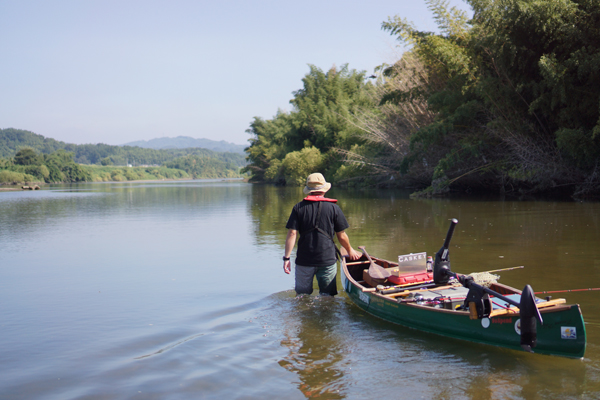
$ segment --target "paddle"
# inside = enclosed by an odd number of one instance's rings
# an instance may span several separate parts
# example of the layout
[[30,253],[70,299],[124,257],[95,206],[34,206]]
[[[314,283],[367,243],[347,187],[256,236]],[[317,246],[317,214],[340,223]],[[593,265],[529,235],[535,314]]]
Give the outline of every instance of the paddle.
[[369,276],[375,279],[384,279],[388,278],[391,274],[388,270],[376,264],[371,258],[367,252],[364,246],[357,247],[360,249],[370,262],[369,271],[368,269]]

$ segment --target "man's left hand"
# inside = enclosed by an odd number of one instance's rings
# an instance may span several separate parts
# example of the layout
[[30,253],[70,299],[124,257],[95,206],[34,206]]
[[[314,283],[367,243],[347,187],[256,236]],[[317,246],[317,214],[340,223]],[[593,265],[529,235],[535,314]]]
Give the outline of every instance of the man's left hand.
[[363,254],[354,250],[352,247],[351,250],[348,256],[349,259],[353,261],[357,260],[361,258]]

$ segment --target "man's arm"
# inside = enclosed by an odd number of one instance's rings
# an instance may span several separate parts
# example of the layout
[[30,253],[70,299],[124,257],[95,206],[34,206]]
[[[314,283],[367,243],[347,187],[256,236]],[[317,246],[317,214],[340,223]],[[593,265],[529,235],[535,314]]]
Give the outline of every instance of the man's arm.
[[[285,249],[284,258],[290,258],[293,249],[295,245],[297,235],[297,231],[293,229],[289,229],[287,235],[285,243]],[[288,274],[291,272],[291,265],[290,260],[284,260],[283,268],[285,273]]]
[[354,250],[350,244],[349,238],[345,231],[339,231],[341,232],[336,232],[336,235],[340,244],[345,248],[347,252],[350,259],[351,260],[355,260],[359,259],[362,255],[362,254]]

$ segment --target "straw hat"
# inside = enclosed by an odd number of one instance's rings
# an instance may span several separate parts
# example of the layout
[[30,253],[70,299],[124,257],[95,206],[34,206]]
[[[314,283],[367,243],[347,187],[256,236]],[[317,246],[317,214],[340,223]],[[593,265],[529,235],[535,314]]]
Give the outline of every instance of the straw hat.
[[307,179],[306,186],[303,190],[304,194],[308,195],[314,192],[320,192],[324,193],[328,191],[331,187],[330,183],[326,182],[324,176],[320,173],[314,173],[309,175]]

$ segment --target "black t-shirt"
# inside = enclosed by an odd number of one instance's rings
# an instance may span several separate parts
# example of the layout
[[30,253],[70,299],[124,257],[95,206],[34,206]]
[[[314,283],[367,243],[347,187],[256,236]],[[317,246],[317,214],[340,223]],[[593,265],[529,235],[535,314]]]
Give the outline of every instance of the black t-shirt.
[[[300,234],[295,263],[304,266],[322,267],[331,265],[336,262],[336,257],[335,244],[333,240],[335,233],[343,231],[349,227],[349,225],[343,213],[338,205],[334,203],[325,201],[310,201],[304,200],[295,204],[285,228],[297,230]],[[329,238],[313,227],[317,226],[329,235]],[[320,204],[321,209],[319,221],[316,221]]]

